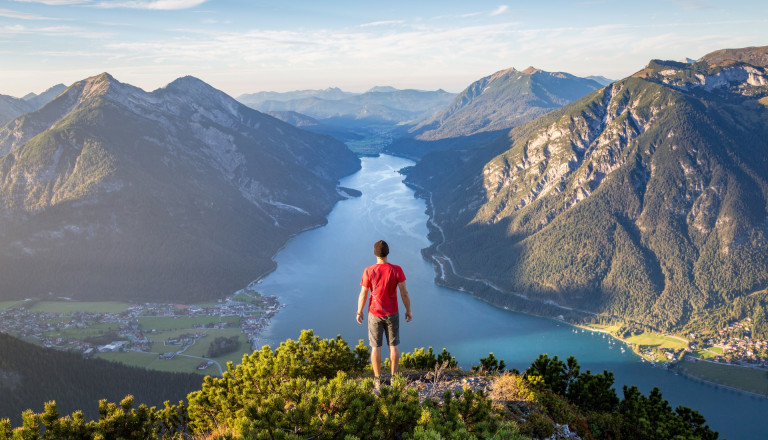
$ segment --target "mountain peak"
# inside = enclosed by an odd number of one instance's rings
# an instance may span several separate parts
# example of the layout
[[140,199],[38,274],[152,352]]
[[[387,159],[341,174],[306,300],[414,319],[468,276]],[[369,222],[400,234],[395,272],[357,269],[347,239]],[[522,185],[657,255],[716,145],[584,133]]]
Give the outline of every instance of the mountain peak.
[[214,89],[213,87],[201,80],[191,75],[187,75],[176,79],[170,83],[166,85],[163,89],[167,90],[191,92]]
[[108,73],[104,72],[101,74],[87,78],[83,81],[82,99],[84,99],[96,96],[101,96],[106,94],[112,86],[119,84],[121,83]]
[[366,92],[369,93],[388,93],[395,92],[399,89],[389,86],[375,86],[373,87]]
[[530,66],[521,72],[528,75],[531,75],[537,73],[544,72],[540,69],[536,68],[532,66]]
[[509,67],[511,68],[504,69],[496,72],[489,77],[488,78],[488,82],[492,82],[497,79],[501,77],[503,77],[512,73],[514,73],[519,72],[513,67]]

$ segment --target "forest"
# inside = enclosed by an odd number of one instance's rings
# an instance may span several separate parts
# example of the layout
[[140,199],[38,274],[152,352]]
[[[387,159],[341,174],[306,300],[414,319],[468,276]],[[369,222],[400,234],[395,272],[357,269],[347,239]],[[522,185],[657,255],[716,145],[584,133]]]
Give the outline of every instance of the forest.
[[[503,372],[503,361],[490,357],[482,359],[474,374],[490,378],[493,384],[490,390],[466,388],[443,393],[440,397],[420,400],[418,390],[408,385],[413,376],[431,377],[424,371],[407,370],[391,378],[391,382],[376,388],[368,370],[369,349],[361,342],[353,349],[342,338],[322,339],[305,329],[296,341],[286,340],[273,350],[267,346],[245,358],[238,367],[230,363],[222,378],[206,377],[199,390],[189,393],[187,400],[172,404],[166,401],[162,407],[137,405],[133,396],[127,396],[118,403],[99,401],[97,419],[88,420],[80,410],[62,417],[55,401],[46,403],[43,412],[24,411],[20,427],[7,419],[0,420],[0,440],[77,439],[117,438],[130,439],[310,439],[535,439],[548,438],[565,425],[583,439],[644,439],[648,438],[717,439],[718,435],[705,424],[705,420],[697,411],[684,407],[672,408],[656,388],[646,396],[633,387],[624,387],[621,399],[613,388],[613,374],[607,371],[597,374],[582,371],[573,356],[564,361],[541,354],[525,372]],[[405,363],[444,373],[454,359],[445,351],[436,356],[432,350],[418,349],[404,357]],[[469,374],[452,368],[450,374]]]

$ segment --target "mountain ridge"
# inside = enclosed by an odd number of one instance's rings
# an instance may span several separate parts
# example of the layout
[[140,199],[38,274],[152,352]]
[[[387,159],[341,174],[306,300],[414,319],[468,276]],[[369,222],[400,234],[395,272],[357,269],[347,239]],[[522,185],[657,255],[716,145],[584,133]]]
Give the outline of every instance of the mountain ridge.
[[[150,93],[102,74],[77,82],[39,110],[21,116],[0,129],[0,205],[5,221],[0,230],[3,293],[29,296],[55,292],[58,296],[99,298],[119,293],[127,298],[169,298],[191,300],[214,297],[237,291],[274,266],[271,257],[291,235],[322,223],[335,202],[346,197],[337,190],[338,178],[359,169],[359,159],[339,142],[327,136],[309,133],[249,108],[196,78],[184,77]],[[33,275],[32,267],[50,268],[44,274]]]
[[[646,68],[498,138],[477,151],[465,149],[427,155],[408,173],[408,181],[433,193],[433,219],[444,228],[446,240],[441,249],[465,276],[480,277],[509,292],[520,292],[530,298],[632,320],[666,330],[678,328],[705,310],[764,287],[768,280],[764,218],[768,196],[768,164],[764,154],[768,113],[759,100],[768,94],[765,68],[740,63],[723,66],[699,62],[692,65],[654,60]],[[457,171],[450,163],[463,163],[469,170]]]

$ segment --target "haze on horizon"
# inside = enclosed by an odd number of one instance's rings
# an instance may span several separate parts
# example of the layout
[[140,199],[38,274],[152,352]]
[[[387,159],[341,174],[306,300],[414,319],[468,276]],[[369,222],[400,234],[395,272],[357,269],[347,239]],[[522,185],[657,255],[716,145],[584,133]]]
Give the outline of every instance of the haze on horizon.
[[0,0],[0,55],[4,61],[0,74],[0,93],[19,97],[31,92],[39,93],[56,83],[68,84],[107,71],[120,80],[151,91],[187,74],[195,76],[234,96],[259,91],[281,91],[335,87],[358,92],[380,85],[458,92],[476,79],[507,67],[522,69],[530,65],[550,71],[564,71],[581,76],[601,75],[618,80],[640,69],[652,58],[672,59],[697,58],[720,48],[768,45],[768,3],[758,0],[723,3],[712,0],[651,0],[641,6],[617,0],[553,1],[536,2],[479,0],[472,2],[449,0],[412,3],[402,0],[370,4],[348,1],[317,2],[310,0],[283,1],[207,0]]

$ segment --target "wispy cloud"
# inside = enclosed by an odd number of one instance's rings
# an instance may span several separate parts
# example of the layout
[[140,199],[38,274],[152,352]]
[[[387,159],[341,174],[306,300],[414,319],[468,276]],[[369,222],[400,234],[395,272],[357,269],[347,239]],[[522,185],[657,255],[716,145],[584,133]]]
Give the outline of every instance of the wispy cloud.
[[104,1],[94,4],[94,6],[102,8],[124,8],[137,9],[160,10],[177,10],[193,8],[206,2],[208,0],[132,0],[128,1]]
[[494,16],[495,16],[503,14],[508,11],[509,7],[506,5],[501,5],[496,9],[489,15]]
[[387,20],[385,21],[379,21],[362,24],[361,23],[360,27],[368,27],[379,26],[394,25],[403,24],[406,22],[403,20]]
[[56,26],[30,27],[22,25],[8,25],[6,26],[0,26],[0,35],[5,36],[27,35],[44,36],[69,37],[76,37],[90,39],[101,40],[111,36],[109,33],[103,32],[88,31],[81,28],[69,26]]
[[12,18],[16,19],[29,20],[61,20],[60,18],[56,18],[48,17],[17,11],[10,10],[6,9],[0,9],[0,17]]
[[11,0],[16,2],[31,3],[36,3],[48,5],[52,6],[73,5],[80,5],[87,4],[92,2],[92,0]]

